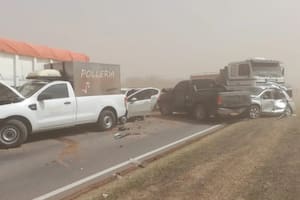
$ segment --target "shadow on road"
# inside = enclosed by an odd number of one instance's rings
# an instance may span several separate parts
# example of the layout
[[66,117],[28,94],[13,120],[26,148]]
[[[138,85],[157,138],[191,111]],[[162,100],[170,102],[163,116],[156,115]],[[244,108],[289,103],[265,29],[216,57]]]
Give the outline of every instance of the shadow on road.
[[83,125],[81,126],[77,126],[69,128],[59,129],[51,131],[47,131],[34,134],[30,135],[26,143],[30,143],[42,140],[53,139],[58,139],[67,136],[72,136],[76,135],[87,134],[90,132],[99,132],[95,126],[93,125]]
[[191,115],[184,113],[175,113],[171,115],[167,116],[164,116],[159,113],[159,112],[155,112],[151,114],[151,117],[165,120],[174,121],[179,121],[192,124],[198,124],[213,125],[217,124],[222,123],[222,122],[223,121],[218,118],[209,118],[201,122],[198,121],[194,119]]

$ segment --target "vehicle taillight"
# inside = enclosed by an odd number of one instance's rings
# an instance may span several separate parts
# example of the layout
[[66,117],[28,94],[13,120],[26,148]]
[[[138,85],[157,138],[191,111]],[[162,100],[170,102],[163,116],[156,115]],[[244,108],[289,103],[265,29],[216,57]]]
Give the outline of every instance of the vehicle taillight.
[[222,105],[222,98],[223,97],[219,96],[217,98],[217,105]]

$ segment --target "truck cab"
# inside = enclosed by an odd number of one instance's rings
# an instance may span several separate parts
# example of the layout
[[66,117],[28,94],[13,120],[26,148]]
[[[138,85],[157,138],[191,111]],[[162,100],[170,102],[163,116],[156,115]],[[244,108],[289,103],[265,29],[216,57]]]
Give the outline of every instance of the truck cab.
[[221,77],[220,78],[223,83],[228,89],[233,90],[239,90],[244,87],[252,87],[264,85],[269,82],[275,83],[283,85],[285,84],[284,73],[285,72],[283,64],[279,61],[262,58],[253,58],[247,60],[229,63],[228,66],[224,67],[220,72]]

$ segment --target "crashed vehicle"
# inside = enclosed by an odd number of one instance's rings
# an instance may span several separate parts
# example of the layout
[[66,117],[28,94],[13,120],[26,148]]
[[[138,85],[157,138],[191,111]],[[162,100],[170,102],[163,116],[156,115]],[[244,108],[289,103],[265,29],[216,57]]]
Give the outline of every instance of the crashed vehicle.
[[158,102],[159,107],[162,115],[170,115],[177,112],[188,113],[192,116],[198,121],[202,121],[211,117],[216,117],[218,116],[223,117],[240,116],[248,112],[249,107],[251,103],[249,92],[245,91],[227,91],[223,86],[216,83],[214,79],[206,79],[206,75],[204,78],[198,77],[194,79],[181,81],[172,89],[163,89]]
[[138,117],[139,118],[144,119],[144,116],[149,114],[155,107],[157,103],[158,98],[160,94],[160,89],[151,87],[146,87],[148,88],[131,88],[125,89],[127,88],[122,88],[121,91],[126,97],[127,101],[127,110],[128,108],[127,118],[130,119]]
[[70,127],[83,124],[96,124],[100,130],[107,130],[125,121],[126,109],[126,100],[124,95],[120,94],[120,67],[116,65],[92,63],[68,62],[51,64],[47,69],[29,74],[27,78],[30,79],[17,90],[0,81],[0,147],[6,148],[10,148],[19,146],[27,140],[28,135],[44,131]]
[[121,93],[125,95],[127,97],[132,94],[136,92],[142,88],[121,88]]
[[284,115],[286,116],[295,115],[296,111],[296,107],[294,102],[291,97],[285,89],[281,87],[275,86],[277,85],[273,85],[271,86],[263,87],[265,86],[249,88],[249,90],[251,94],[251,105],[249,109],[249,117],[253,119],[262,116],[262,115],[267,116],[277,116]]

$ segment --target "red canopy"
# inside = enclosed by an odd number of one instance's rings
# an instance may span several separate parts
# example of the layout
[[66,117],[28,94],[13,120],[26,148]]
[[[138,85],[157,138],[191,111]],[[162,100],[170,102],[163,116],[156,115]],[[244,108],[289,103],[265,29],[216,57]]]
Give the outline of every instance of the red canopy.
[[90,58],[86,55],[79,53],[77,53],[66,50],[51,48],[50,48],[46,46],[33,45],[28,43],[15,41],[6,39],[0,38],[0,52],[2,52],[20,55],[26,56],[30,56],[40,58],[44,58],[51,59],[59,61],[79,61],[88,62]]

